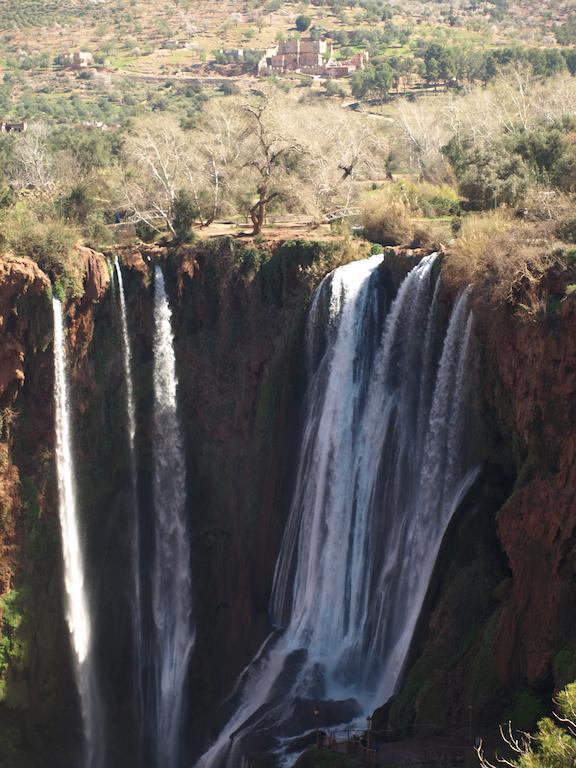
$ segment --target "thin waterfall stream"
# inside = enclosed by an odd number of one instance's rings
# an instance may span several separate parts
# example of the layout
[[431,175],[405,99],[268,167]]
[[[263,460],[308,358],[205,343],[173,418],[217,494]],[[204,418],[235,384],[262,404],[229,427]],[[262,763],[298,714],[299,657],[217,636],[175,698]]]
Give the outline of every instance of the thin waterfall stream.
[[156,265],[154,273],[154,358],[153,379],[154,397],[153,430],[153,495],[155,519],[155,549],[152,567],[152,606],[154,638],[155,700],[155,739],[157,768],[178,768],[180,757],[180,745],[188,664],[194,641],[192,621],[192,585],[191,580],[189,534],[186,516],[186,479],[184,442],[178,411],[176,366],[173,334],[171,324],[172,317],[161,268]]
[[133,586],[132,604],[134,645],[133,660],[133,676],[135,693],[134,710],[139,744],[143,742],[144,694],[143,688],[144,634],[142,610],[140,535],[137,464],[136,451],[136,411],[132,365],[132,353],[122,271],[117,257],[113,263],[118,284],[118,296],[120,313],[123,368],[124,372],[126,401],[126,411],[129,446],[131,493],[132,517],[133,531],[131,539],[132,543],[132,564]]
[[55,297],[52,301],[54,326],[54,379],[56,458],[59,515],[61,531],[66,599],[66,618],[69,629],[74,656],[76,679],[80,698],[85,740],[85,751],[83,763],[87,768],[103,768],[105,756],[101,705],[92,650],[92,626],[83,550],[79,525],[76,492],[76,483],[71,426],[67,352],[62,304]]
[[386,702],[398,687],[444,533],[451,519],[477,475],[472,446],[472,400],[476,371],[471,329],[473,320],[465,291],[458,298],[448,318],[439,298],[439,282],[435,256],[424,258],[406,277],[394,297],[382,281],[382,255],[337,268],[317,289],[309,313],[306,337],[309,382],[293,500],[277,565],[271,607],[276,629],[240,678],[232,698],[236,710],[199,764],[205,768],[235,768],[263,751],[273,751],[289,762],[290,739],[302,733],[305,714],[318,701],[324,726],[352,721]]

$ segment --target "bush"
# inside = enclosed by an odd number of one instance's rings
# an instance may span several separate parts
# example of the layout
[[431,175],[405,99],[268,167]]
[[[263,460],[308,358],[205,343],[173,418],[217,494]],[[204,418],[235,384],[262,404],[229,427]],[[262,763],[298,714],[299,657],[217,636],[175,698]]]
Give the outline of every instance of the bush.
[[466,170],[460,180],[460,190],[463,196],[467,198],[471,207],[476,210],[485,210],[503,205],[514,206],[521,204],[529,190],[530,176],[529,168],[521,157],[512,154],[501,148],[492,147],[487,151],[478,151],[473,153]]
[[84,185],[77,185],[71,189],[69,193],[62,197],[59,202],[60,208],[65,219],[80,224],[84,224],[90,213],[94,203],[87,189]]
[[22,609],[22,593],[14,590],[5,594],[0,600],[0,701],[5,697],[6,689],[6,678],[10,665],[22,657],[24,650],[20,629],[23,620]]
[[372,242],[378,243],[385,246],[393,246],[411,243],[414,235],[414,227],[410,215],[409,209],[405,202],[383,191],[365,198],[361,206],[361,219],[365,237]]
[[560,222],[556,229],[556,235],[561,240],[568,243],[576,244],[576,217],[571,217]]
[[447,281],[460,287],[475,283],[477,292],[481,290],[487,303],[499,303],[508,302],[534,315],[547,306],[547,297],[545,289],[541,284],[542,275],[559,259],[555,254],[555,240],[543,224],[516,220],[502,209],[494,212],[464,217],[457,237],[445,259],[443,273]]
[[238,85],[232,81],[223,81],[220,86],[220,90],[223,95],[236,95],[240,93],[240,89]]
[[311,23],[311,19],[307,16],[302,14],[297,17],[295,23],[296,29],[300,32],[304,32],[309,29]]
[[428,182],[417,183],[407,182],[402,182],[395,187],[397,193],[407,201],[413,212],[422,214],[427,217],[433,217],[457,215],[460,211],[460,201],[457,192],[447,184],[435,185]]
[[517,728],[521,728],[525,730],[534,727],[539,720],[546,715],[546,709],[542,700],[530,689],[526,688],[519,691],[514,700],[511,707],[504,715],[505,719],[513,722]]
[[53,283],[59,283],[68,298],[80,298],[83,292],[83,277],[81,267],[75,257],[74,246],[78,238],[78,231],[61,220],[50,218],[43,221],[31,211],[20,204],[6,212],[2,220],[0,245],[13,251],[16,255],[25,256],[35,261],[42,270],[47,273]]

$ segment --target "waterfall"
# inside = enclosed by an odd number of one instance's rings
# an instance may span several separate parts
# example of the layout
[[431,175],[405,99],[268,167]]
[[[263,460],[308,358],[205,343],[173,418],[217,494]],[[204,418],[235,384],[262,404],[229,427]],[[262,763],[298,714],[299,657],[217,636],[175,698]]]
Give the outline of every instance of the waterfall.
[[459,297],[446,324],[439,298],[436,256],[426,258],[408,274],[392,302],[385,292],[381,276],[382,255],[340,267],[323,281],[316,293],[309,314],[306,337],[309,378],[297,474],[290,513],[275,573],[271,611],[278,629],[264,645],[254,662],[243,672],[235,692],[236,710],[210,750],[200,759],[200,766],[237,766],[252,752],[281,748],[283,740],[298,734],[299,701],[329,701],[332,725],[370,711],[387,701],[397,688],[447,524],[477,474],[470,444],[471,397],[475,378],[471,314],[466,293]]
[[177,380],[170,310],[161,269],[156,265],[154,275],[154,365],[153,374],[154,396],[153,431],[153,496],[155,516],[155,549],[152,567],[152,607],[155,641],[154,655],[155,689],[155,732],[157,765],[161,768],[176,768],[179,763],[179,748],[183,711],[183,703],[189,657],[194,641],[191,619],[192,607],[189,538],[186,516],[186,486],[184,444],[177,408]]
[[54,341],[56,466],[57,472],[58,498],[64,570],[64,583],[66,595],[66,618],[69,629],[74,657],[76,677],[80,698],[85,738],[85,753],[84,764],[89,768],[101,768],[104,752],[100,702],[92,656],[92,630],[77,509],[75,472],[72,442],[66,346],[62,308],[60,300],[53,298]]
[[142,675],[143,671],[143,633],[140,564],[140,533],[136,452],[136,413],[132,367],[132,355],[128,325],[126,302],[121,268],[117,257],[114,264],[118,285],[123,365],[125,384],[127,425],[128,431],[130,468],[132,517],[132,566],[133,574],[132,617],[133,622],[134,652],[133,674],[135,693],[135,717],[140,745],[143,737],[142,733],[144,712]]

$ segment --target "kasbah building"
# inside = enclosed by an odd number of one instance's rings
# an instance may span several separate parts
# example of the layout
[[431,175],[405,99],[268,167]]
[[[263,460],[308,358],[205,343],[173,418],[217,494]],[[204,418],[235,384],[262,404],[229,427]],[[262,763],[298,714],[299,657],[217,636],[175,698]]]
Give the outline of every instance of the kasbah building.
[[291,39],[280,42],[277,46],[267,49],[258,66],[258,75],[281,74],[289,72],[297,72],[314,76],[333,77],[346,77],[358,70],[363,70],[367,64],[368,58],[368,53],[360,53],[347,60],[336,60],[333,56],[333,45],[331,40]]

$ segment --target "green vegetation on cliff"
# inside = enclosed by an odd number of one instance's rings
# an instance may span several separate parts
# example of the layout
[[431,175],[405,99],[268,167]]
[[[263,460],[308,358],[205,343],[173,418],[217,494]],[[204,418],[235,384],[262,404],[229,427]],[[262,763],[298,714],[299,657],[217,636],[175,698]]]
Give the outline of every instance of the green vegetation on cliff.
[[24,601],[22,595],[19,591],[13,590],[0,597],[0,700],[4,699],[6,692],[6,676],[11,666],[20,659],[24,651],[23,642],[20,629],[23,621],[23,605]]
[[501,760],[496,758],[493,762],[486,758],[482,749],[480,751],[480,768],[495,768],[495,766],[508,766],[508,768],[572,768],[576,763],[576,683],[572,683],[559,693],[556,699],[556,710],[553,718],[544,718],[539,721],[536,732],[532,735],[503,728],[502,733],[504,738],[506,750],[511,756]]

